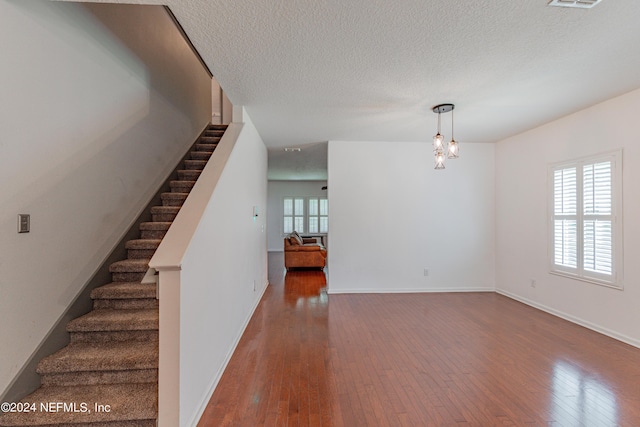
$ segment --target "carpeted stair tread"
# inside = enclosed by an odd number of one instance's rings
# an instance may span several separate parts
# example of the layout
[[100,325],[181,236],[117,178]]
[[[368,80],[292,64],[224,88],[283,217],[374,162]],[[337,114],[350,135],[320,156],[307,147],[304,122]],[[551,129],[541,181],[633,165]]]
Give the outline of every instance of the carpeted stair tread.
[[114,371],[123,370],[158,369],[158,342],[124,342],[100,343],[79,343],[70,345],[51,355],[41,360],[36,370],[40,374],[87,371]]
[[193,160],[208,160],[212,156],[213,152],[205,151],[192,151],[190,154],[190,158]]
[[203,170],[208,161],[204,160],[184,160],[185,169],[188,170]]
[[[125,247],[127,250],[129,259],[148,259],[152,258],[156,250],[161,242],[160,236],[151,236],[152,238],[137,239],[128,241],[125,245]],[[144,233],[146,238],[146,235],[151,233]]]
[[[0,426],[93,426],[95,422],[100,427],[115,426],[154,426],[158,411],[157,384],[153,383],[132,383],[130,384],[104,384],[93,386],[56,386],[42,387],[23,399],[22,402],[36,403],[38,409],[34,412],[10,413],[0,414]],[[45,405],[50,402],[54,405],[58,402],[62,402],[73,405],[76,411],[70,410],[66,411],[61,408],[56,412],[48,412],[39,409],[41,403]],[[109,411],[95,411],[95,404],[102,405],[109,405]],[[86,405],[86,412],[82,412],[82,404]]]
[[115,262],[110,265],[109,270],[112,273],[145,273],[148,269],[148,264],[151,259],[128,259],[124,260]]
[[129,283],[125,282],[114,282],[94,289],[91,293],[91,299],[137,299],[156,298],[157,289],[155,284],[145,284],[137,282],[133,282]]
[[163,201],[168,200],[185,200],[189,193],[168,192],[167,193],[163,193],[161,194],[161,198]]
[[152,215],[163,214],[176,214],[180,211],[180,207],[168,206],[155,206],[151,208],[151,213]]
[[159,314],[158,309],[122,310],[102,309],[92,311],[85,315],[70,321],[67,325],[67,332],[88,332],[111,331],[127,331],[150,330],[158,330]]
[[78,371],[40,374],[41,378],[41,386],[45,387],[60,386],[74,386],[87,385],[110,384],[141,383],[158,383],[158,367],[151,369],[108,370]]
[[151,208],[152,221],[157,221],[161,222],[166,221],[173,221],[176,217],[180,209],[180,206],[155,206]]
[[169,193],[162,193],[161,196],[163,206],[182,206],[182,205],[190,193],[167,192]]
[[174,181],[170,181],[170,187],[172,192],[190,192],[194,185],[195,185],[196,181],[184,180],[176,180]]
[[[125,249],[127,249],[128,259],[151,259],[162,241],[161,233],[155,233],[143,232],[144,236],[139,237],[145,237],[141,239],[129,240],[125,245]],[[149,237],[148,234],[152,234]]]
[[209,144],[211,143],[204,143],[200,142],[202,143],[196,143],[194,147],[195,147],[195,151],[199,151],[212,152],[216,149],[217,145],[217,143]]
[[216,132],[211,132],[207,131],[204,136],[201,137],[198,142],[200,143],[209,144],[215,144],[220,142],[221,138],[221,136],[216,134]]
[[[141,239],[162,239],[171,226],[171,222],[165,221],[162,222],[159,221],[155,222],[145,222],[140,224],[139,228],[141,233],[140,234]],[[176,194],[182,194],[181,192]],[[134,258],[138,258],[137,256]]]
[[197,180],[199,176],[201,173],[201,171],[189,170],[179,170],[177,171],[178,179],[183,180]]
[[224,130],[211,129],[207,129],[204,134],[204,137],[215,136],[220,137],[224,134]]
[[130,240],[126,242],[125,247],[127,249],[157,249],[160,244],[162,240],[160,239],[133,239],[135,240]]
[[141,231],[152,230],[160,230],[165,231],[169,229],[171,225],[171,222],[141,222],[139,228]]
[[228,127],[228,125],[226,124],[209,124],[207,128],[207,130],[226,130]]

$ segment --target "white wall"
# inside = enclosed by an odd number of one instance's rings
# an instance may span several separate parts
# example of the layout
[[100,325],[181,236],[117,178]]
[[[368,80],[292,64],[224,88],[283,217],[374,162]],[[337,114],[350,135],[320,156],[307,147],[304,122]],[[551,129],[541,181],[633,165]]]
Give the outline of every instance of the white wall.
[[[322,190],[322,187],[327,185],[327,181],[277,181],[273,180],[268,182],[267,228],[268,232],[268,251],[284,251],[283,232],[283,198],[288,196],[301,197],[327,197],[327,190]],[[329,240],[327,238],[325,243]]]
[[[112,249],[211,117],[210,79],[161,7],[98,5],[88,5],[43,1],[0,1],[0,183],[0,325],[0,391],[5,390],[22,366]],[[31,233],[17,234],[17,213],[31,214]]]
[[[640,91],[636,90],[501,142],[496,147],[497,287],[498,291],[640,347],[640,266],[637,261],[640,257],[640,228],[636,220],[640,217],[640,143],[640,128],[636,115],[640,108]],[[548,265],[547,209],[548,205],[547,173],[549,164],[622,148],[623,151],[624,291],[549,274]],[[531,278],[536,279],[536,288],[530,286]]]
[[[352,142],[330,141],[328,168],[330,241],[328,246],[329,292],[399,292],[493,290],[495,285],[494,253],[494,144],[461,144],[461,158],[447,162],[447,170],[434,171],[432,148],[430,142]],[[423,273],[425,267],[430,271],[426,278]]]
[[195,425],[206,404],[267,285],[267,244],[265,215],[253,218],[253,206],[264,212],[267,201],[267,150],[249,117],[245,114],[243,128],[183,259],[181,275],[180,402],[180,425]]

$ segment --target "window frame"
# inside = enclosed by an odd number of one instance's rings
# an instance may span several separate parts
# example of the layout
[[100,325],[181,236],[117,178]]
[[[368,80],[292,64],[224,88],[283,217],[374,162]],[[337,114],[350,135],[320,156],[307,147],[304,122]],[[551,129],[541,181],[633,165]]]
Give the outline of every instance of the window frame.
[[[549,272],[552,274],[609,287],[620,290],[624,290],[623,273],[623,224],[622,211],[623,203],[622,182],[623,158],[621,149],[595,155],[582,157],[577,159],[550,164],[548,170],[548,262]],[[560,216],[569,219],[576,219],[577,236],[576,241],[576,263],[576,268],[555,264],[555,221],[558,216],[555,212],[555,182],[554,175],[557,170],[569,169],[576,168],[576,214]],[[612,241],[611,250],[611,275],[604,274],[584,269],[584,249],[585,245],[584,228],[585,216],[587,220],[604,216],[610,216],[611,222],[611,237]],[[611,214],[585,214],[584,209],[584,166],[611,161]]]
[[[283,232],[283,236],[290,233],[285,233],[285,218],[290,217],[292,224],[292,231],[296,231],[296,218],[302,218],[303,228],[307,225],[307,212],[306,203],[307,205],[306,197],[294,196],[287,196],[283,197],[281,205],[282,206],[283,212],[281,220],[281,224]],[[285,201],[290,199],[292,204],[291,210],[291,215],[287,215],[285,209]],[[299,213],[296,207],[296,200],[302,200],[302,213]],[[302,234],[306,234],[304,230],[298,232]]]
[[[308,234],[315,234],[324,235],[328,234],[328,198],[325,196],[310,196],[306,198],[307,208],[307,221],[306,225]],[[311,218],[317,218],[317,227],[318,231],[315,232],[311,231]],[[317,214],[312,214],[310,205],[312,200],[317,201]],[[322,221],[323,217],[327,219],[327,231],[321,231],[322,227]],[[327,209],[326,214],[322,214],[322,201],[325,201],[327,204]]]
[[[328,197],[324,196],[282,196],[281,206],[283,210],[280,222],[283,237],[290,233],[285,232],[285,217],[292,217],[293,230],[297,231],[302,235],[328,235],[328,232],[309,232],[309,220],[311,216],[318,218],[318,230],[320,230],[320,219],[324,217],[328,218],[328,209],[327,211],[327,215],[320,215],[320,200],[326,200],[328,204]],[[318,215],[310,215],[310,210],[309,201],[311,200],[318,200]],[[284,207],[285,201],[289,199],[292,200],[293,206],[293,215],[286,215]],[[296,212],[295,205],[295,200],[302,200],[303,210],[303,214],[299,216]],[[296,230],[295,221],[296,217],[303,217],[303,223],[304,231]]]

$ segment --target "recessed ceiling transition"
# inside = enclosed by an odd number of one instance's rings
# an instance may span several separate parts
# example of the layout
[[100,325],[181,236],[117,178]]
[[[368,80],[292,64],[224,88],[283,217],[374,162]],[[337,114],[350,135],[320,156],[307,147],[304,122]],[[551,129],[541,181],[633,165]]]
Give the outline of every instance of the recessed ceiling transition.
[[270,148],[268,151],[268,180],[327,180],[327,154],[328,144],[324,142],[322,143],[308,144],[293,151],[289,151],[279,148]]

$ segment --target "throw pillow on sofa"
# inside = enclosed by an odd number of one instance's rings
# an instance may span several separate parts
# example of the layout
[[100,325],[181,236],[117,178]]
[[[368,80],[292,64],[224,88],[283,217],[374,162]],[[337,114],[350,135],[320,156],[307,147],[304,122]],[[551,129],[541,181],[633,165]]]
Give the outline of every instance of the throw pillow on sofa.
[[303,243],[303,241],[299,234],[295,231],[289,235],[291,245],[302,245]]

